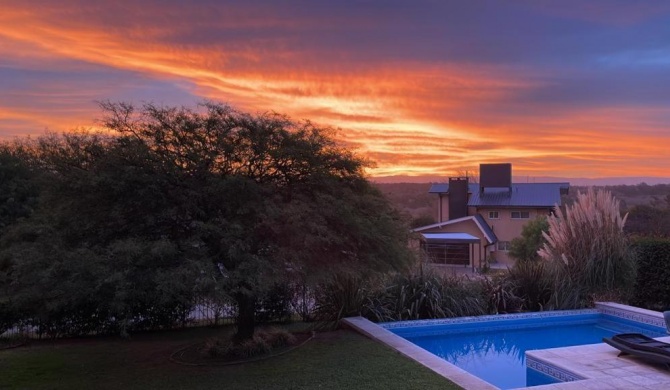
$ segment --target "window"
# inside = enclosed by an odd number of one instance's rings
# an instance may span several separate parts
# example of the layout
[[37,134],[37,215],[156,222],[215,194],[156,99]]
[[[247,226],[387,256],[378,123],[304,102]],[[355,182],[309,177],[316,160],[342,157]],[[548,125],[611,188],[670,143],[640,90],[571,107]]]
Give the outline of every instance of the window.
[[499,212],[497,211],[489,211],[489,219],[498,219],[499,217]]
[[529,219],[530,217],[530,215],[528,211],[512,211],[511,214],[511,218],[514,219]]
[[509,250],[511,246],[511,242],[509,241],[498,241],[497,244],[497,249],[501,251],[509,251]]

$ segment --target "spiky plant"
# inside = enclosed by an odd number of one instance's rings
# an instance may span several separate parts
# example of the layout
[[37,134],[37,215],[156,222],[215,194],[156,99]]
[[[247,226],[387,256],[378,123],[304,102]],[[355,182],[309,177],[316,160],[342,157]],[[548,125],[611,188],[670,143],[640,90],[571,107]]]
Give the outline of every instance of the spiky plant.
[[549,232],[544,234],[546,242],[538,252],[541,258],[547,261],[559,280],[556,286],[565,286],[567,277],[572,287],[578,286],[589,294],[618,291],[625,295],[631,289],[635,279],[636,267],[634,255],[629,249],[629,242],[623,231],[627,215],[622,217],[619,207],[619,201],[614,198],[609,191],[602,190],[596,191],[592,187],[585,193],[579,193],[574,204],[566,207],[565,212],[556,206],[554,215],[549,217]]

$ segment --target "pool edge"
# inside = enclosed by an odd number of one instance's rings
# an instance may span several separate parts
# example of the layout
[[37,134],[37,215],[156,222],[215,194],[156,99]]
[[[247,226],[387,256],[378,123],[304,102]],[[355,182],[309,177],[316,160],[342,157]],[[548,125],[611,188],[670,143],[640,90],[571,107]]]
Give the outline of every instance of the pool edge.
[[382,327],[362,317],[349,317],[341,320],[342,324],[376,341],[383,343],[395,351],[407,357],[467,390],[499,390],[499,388],[475,376],[418,346]]
[[[374,340],[382,343],[397,352],[417,362],[427,368],[467,390],[494,390],[499,388],[473,375],[402,338],[389,330],[362,317],[351,317],[341,320],[342,324]],[[608,386],[616,388],[620,379],[616,375],[605,378],[601,377],[593,377],[591,372],[582,372],[578,369],[574,370],[569,367],[565,367],[552,358],[546,359],[538,358],[544,364],[558,368],[570,381],[553,384],[519,388],[536,390],[547,389],[567,389],[602,388],[599,386]],[[662,313],[621,304],[610,302],[596,302],[595,309],[601,313],[650,325],[665,327]],[[601,343],[589,345],[557,348],[608,348],[606,344]],[[610,347],[609,355],[616,357],[615,350]],[[667,382],[663,381],[670,389],[670,375]],[[664,337],[665,341],[670,343],[670,337]],[[545,350],[536,350],[550,352],[552,348]],[[642,386],[639,388],[656,388]],[[639,367],[636,362],[630,362]]]

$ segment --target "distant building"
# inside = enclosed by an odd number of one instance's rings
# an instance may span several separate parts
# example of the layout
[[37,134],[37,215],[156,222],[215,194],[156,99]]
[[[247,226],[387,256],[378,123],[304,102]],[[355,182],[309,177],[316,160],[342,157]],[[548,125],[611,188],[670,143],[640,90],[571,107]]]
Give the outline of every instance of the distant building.
[[430,262],[441,264],[450,264],[468,266],[475,268],[481,267],[488,260],[503,267],[513,265],[513,260],[508,255],[511,240],[520,235],[523,226],[530,220],[538,216],[551,214],[555,205],[561,205],[561,196],[569,192],[569,183],[512,183],[512,164],[480,164],[480,183],[469,183],[468,177],[451,177],[448,183],[432,185],[429,192],[438,195],[438,223],[413,229],[420,234],[421,244]]

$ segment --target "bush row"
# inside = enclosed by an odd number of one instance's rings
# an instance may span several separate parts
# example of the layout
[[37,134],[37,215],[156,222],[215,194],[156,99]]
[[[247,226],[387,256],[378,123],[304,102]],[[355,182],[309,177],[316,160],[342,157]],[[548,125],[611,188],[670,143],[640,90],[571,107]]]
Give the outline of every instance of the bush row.
[[[412,273],[366,277],[356,274],[336,274],[327,282],[314,287],[301,284],[277,284],[257,303],[256,318],[260,323],[289,320],[292,314],[298,314],[304,320],[316,320],[334,321],[344,317],[360,315],[374,321],[392,321],[439,318],[558,309],[571,309],[589,306],[597,298],[566,281],[557,283],[545,263],[541,262],[519,262],[516,267],[498,275],[482,278],[443,276],[420,269]],[[141,307],[133,307],[133,315],[125,318],[125,323],[101,310],[105,305],[95,304],[95,297],[89,297],[92,301],[87,306],[85,300],[76,305],[64,305],[44,308],[35,313],[0,301],[0,332],[18,325],[28,325],[37,333],[52,337],[81,335],[95,333],[118,333],[122,326],[132,331],[171,328],[185,326],[197,303],[186,303],[182,300],[165,300]],[[670,239],[635,239],[632,247],[638,258],[638,275],[631,303],[637,306],[660,311],[670,309]],[[232,302],[219,301],[220,307],[233,307]]]
[[662,311],[670,309],[670,239],[656,238],[640,238],[633,241],[633,247],[637,253],[638,265],[638,272],[634,295],[632,302],[634,305],[654,310]]

